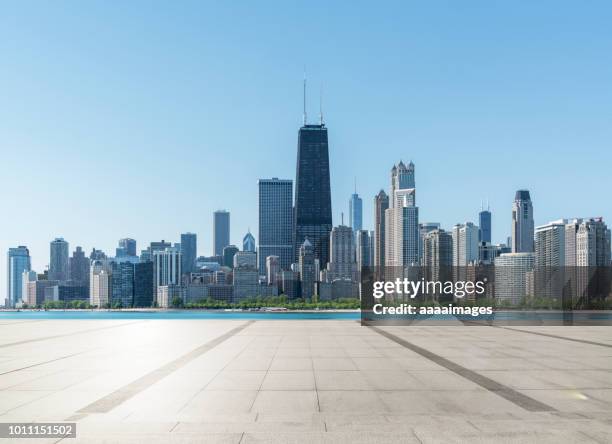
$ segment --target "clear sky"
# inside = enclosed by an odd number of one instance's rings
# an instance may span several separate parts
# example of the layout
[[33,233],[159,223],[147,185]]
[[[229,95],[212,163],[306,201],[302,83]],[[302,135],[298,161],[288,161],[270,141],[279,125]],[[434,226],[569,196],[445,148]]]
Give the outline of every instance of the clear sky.
[[536,224],[563,217],[602,215],[612,222],[612,149],[612,4],[607,1],[451,1],[401,2],[128,1],[74,2],[21,1],[3,4],[0,19],[0,180],[1,230],[0,288],[5,289],[6,250],[21,243],[30,247],[35,269],[41,272],[49,261],[49,241],[59,235],[89,251],[94,246],[112,253],[119,237],[137,238],[139,250],[153,240],[179,241],[181,231],[197,232],[199,254],[212,254],[212,211],[223,207],[231,211],[232,241],[238,245],[249,227],[257,238],[257,178],[295,178],[297,130],[301,123],[303,68],[309,73],[308,110],[311,121],[317,118],[319,87],[323,83],[324,112],[329,131],[334,224],[347,212],[355,176],[359,193],[364,199],[364,227],[372,228],[372,199],[380,188],[388,189],[390,167],[401,159],[416,163],[417,202],[421,221],[440,221],[447,229],[457,222],[476,221],[481,200],[490,199],[494,241],[504,241],[510,230],[511,204],[516,188],[529,188],[533,199]]

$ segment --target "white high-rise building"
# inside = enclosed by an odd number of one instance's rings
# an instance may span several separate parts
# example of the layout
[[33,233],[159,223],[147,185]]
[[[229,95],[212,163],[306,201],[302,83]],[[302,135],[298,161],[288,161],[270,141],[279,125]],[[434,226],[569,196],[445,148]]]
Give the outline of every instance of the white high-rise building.
[[565,239],[567,220],[563,219],[551,222],[545,225],[539,226],[535,229],[535,267],[561,267],[565,265],[565,248],[566,244]]
[[464,267],[470,264],[478,261],[479,257],[478,241],[479,231],[479,227],[470,222],[466,222],[465,224],[458,224],[454,226],[452,231],[453,249],[453,258],[452,265],[455,267]]
[[533,271],[535,259],[534,253],[505,253],[495,258],[495,297],[498,301],[516,304],[520,303],[527,294],[527,275]]
[[271,255],[266,258],[266,281],[268,285],[276,285],[278,278],[278,274],[281,270],[279,256]]
[[419,236],[418,207],[415,206],[415,188],[401,189],[395,190],[393,198],[393,207],[386,210],[385,217],[386,227],[385,242],[386,240],[385,255],[385,261],[387,266],[395,266],[399,267],[418,264],[419,256]]
[[90,269],[90,304],[101,308],[106,306],[110,301],[110,270],[106,261],[96,260],[92,262]]
[[576,265],[580,266],[601,267],[610,265],[611,257],[611,233],[602,218],[594,218],[582,221],[576,234]]
[[157,295],[157,288],[161,286],[177,285],[181,285],[181,269],[182,253],[177,247],[168,247],[163,250],[154,251],[153,255],[154,271],[154,294]]

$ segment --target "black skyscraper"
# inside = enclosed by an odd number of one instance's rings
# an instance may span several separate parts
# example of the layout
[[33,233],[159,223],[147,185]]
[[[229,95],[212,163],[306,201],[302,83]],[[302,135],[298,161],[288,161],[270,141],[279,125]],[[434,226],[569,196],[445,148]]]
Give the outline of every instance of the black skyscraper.
[[325,266],[329,260],[329,236],[332,229],[332,218],[330,184],[330,174],[328,148],[328,132],[324,124],[316,125],[305,125],[299,129],[295,195],[295,210],[294,250],[295,254],[299,253],[299,248],[307,237],[314,247],[315,253],[315,258],[319,259],[321,269]]

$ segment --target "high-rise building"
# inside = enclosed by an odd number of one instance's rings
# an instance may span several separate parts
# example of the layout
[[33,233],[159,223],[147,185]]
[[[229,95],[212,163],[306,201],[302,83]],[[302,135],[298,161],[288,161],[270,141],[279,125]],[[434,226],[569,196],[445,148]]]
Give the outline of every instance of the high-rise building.
[[565,267],[565,234],[568,221],[561,219],[536,228],[535,233],[534,286],[534,291],[539,297],[560,298],[563,293],[563,288],[565,284],[564,265]]
[[333,228],[330,237],[330,260],[324,273],[325,277],[323,280],[330,282],[337,279],[344,279],[357,280],[357,266],[355,258],[355,253],[354,236],[353,231],[350,227],[341,225]]
[[301,284],[301,294],[303,298],[308,299],[313,297],[315,292],[314,288],[316,279],[314,257],[314,248],[307,238],[299,249],[299,260],[298,264],[299,270],[299,276]]
[[230,213],[225,210],[219,210],[214,212],[213,223],[213,245],[214,255],[219,256],[223,255],[223,249],[230,244]]
[[611,259],[611,233],[602,218],[592,218],[587,220],[583,220],[578,229],[576,236],[576,265],[580,267],[606,267],[610,265]]
[[528,293],[528,274],[533,271],[535,259],[534,253],[528,252],[522,253],[508,253],[502,254],[495,259],[495,299],[501,302],[508,302],[512,304],[519,304]]
[[113,262],[110,263],[110,293],[109,297],[111,307],[121,307],[123,308],[132,307],[134,303],[134,264],[128,261],[124,262]]
[[307,237],[314,247],[315,257],[323,267],[329,260],[329,236],[332,229],[332,217],[328,144],[328,131],[324,124],[310,125],[305,123],[299,130],[295,192],[295,225],[293,246],[295,250],[296,260],[301,245]]
[[428,280],[438,282],[443,282],[449,280],[452,276],[453,254],[453,242],[452,235],[443,229],[437,228],[426,233],[423,240],[423,249],[422,264],[425,268]]
[[536,267],[561,267],[565,266],[565,235],[567,220],[561,219],[535,228],[535,261],[534,263]]
[[394,165],[391,171],[391,182],[390,199],[391,197],[390,207],[394,207],[396,203],[394,199],[395,193],[398,190],[415,188],[415,166],[411,161],[407,167],[401,160],[398,165]]
[[69,278],[69,244],[62,238],[55,238],[50,244],[49,280],[67,281]]
[[181,243],[182,263],[181,268],[183,274],[190,273],[195,271],[195,266],[197,254],[197,235],[194,233],[181,233]]
[[70,279],[74,285],[83,286],[89,286],[90,260],[86,257],[83,249],[79,246],[77,246],[69,261]]
[[373,254],[372,250],[373,244],[372,236],[368,230],[359,230],[355,232],[355,241],[357,269],[361,272],[363,267],[368,267],[373,265]]
[[434,230],[440,229],[440,223],[430,222],[419,223],[419,262],[421,263],[423,262],[424,246],[424,240],[427,234],[428,233]]
[[[118,243],[118,247],[117,252],[121,251],[122,254],[128,256],[137,256],[136,252],[137,248],[136,240],[129,238],[121,238]],[[115,254],[118,256],[120,254]]]
[[223,265],[227,267],[232,268],[233,267],[234,259],[234,255],[240,250],[234,245],[229,245],[225,247],[224,247],[222,252],[223,260]]
[[565,244],[564,248],[565,254],[565,258],[564,262],[566,267],[575,267],[577,264],[577,241],[576,237],[581,223],[583,219],[577,218],[567,221],[565,228]]
[[101,308],[106,307],[110,302],[110,271],[107,263],[103,260],[93,260],[90,269],[90,304]]
[[466,222],[465,224],[458,224],[454,226],[452,231],[453,249],[453,267],[464,267],[479,260],[478,237],[479,231],[479,227],[470,222]]
[[26,295],[23,295],[23,273],[31,270],[31,262],[28,248],[24,246],[19,246],[15,248],[9,248],[7,256],[7,298],[5,305],[9,307],[15,307],[15,305],[21,303]]
[[293,180],[273,179],[262,179],[258,180],[259,198],[259,273],[264,275],[267,256],[278,256],[281,269],[289,270],[291,264],[294,260],[293,245],[293,223],[294,219],[293,208]]
[[487,206],[487,210],[483,209],[479,212],[479,229],[480,227],[479,236],[479,242],[486,242],[491,243],[492,235],[492,219],[491,212]]
[[379,267],[385,266],[385,217],[386,211],[389,207],[389,198],[382,188],[374,199],[374,237],[375,235],[374,244],[374,266]]
[[[386,210],[385,219],[385,256],[386,266],[395,266],[400,267],[418,264],[419,258],[419,233],[418,208],[415,204],[415,188],[403,189],[396,188],[394,192],[393,201],[393,206]],[[395,180],[397,186],[401,186],[400,175]]]
[[362,230],[362,200],[359,196],[356,191],[351,196],[349,203],[349,225],[354,231]]
[[239,251],[234,254],[233,259],[233,268],[243,267],[247,267],[255,269],[257,268],[257,264],[256,253],[251,251]]
[[154,265],[152,261],[143,262],[134,264],[134,307],[150,307],[153,305],[154,297]]
[[276,285],[278,278],[278,274],[281,270],[280,264],[280,260],[278,256],[268,256],[266,259],[266,281],[268,285]]
[[181,268],[182,256],[181,251],[173,247],[167,247],[164,251],[155,251],[153,256],[154,270],[154,295],[157,295],[157,291],[160,286],[180,285],[182,272]]
[[250,229],[246,234],[243,239],[243,251],[251,252],[255,253],[256,251],[256,244],[254,236],[251,234]]
[[530,194],[528,190],[517,190],[512,209],[512,252],[517,253],[528,252],[526,253],[534,252],[534,223],[532,202],[530,198]]

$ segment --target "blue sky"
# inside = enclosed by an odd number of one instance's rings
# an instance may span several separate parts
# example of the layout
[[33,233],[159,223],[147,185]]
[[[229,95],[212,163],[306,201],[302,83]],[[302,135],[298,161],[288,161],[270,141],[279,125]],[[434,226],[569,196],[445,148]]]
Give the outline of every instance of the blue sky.
[[[1,251],[20,244],[29,246],[37,272],[48,263],[48,242],[62,235],[71,245],[113,251],[119,237],[134,237],[140,250],[152,240],[178,241],[181,231],[197,232],[200,254],[212,253],[212,211],[222,207],[232,211],[232,241],[238,244],[249,226],[257,237],[257,178],[267,177],[294,178],[297,130],[301,122],[303,66],[307,67],[309,86],[308,112],[313,121],[318,113],[319,86],[323,84],[325,117],[329,128],[334,222],[339,223],[342,210],[346,214],[355,176],[364,204],[364,225],[372,228],[372,197],[389,183],[389,171],[394,162],[412,160],[416,163],[417,199],[422,221],[439,221],[447,228],[460,221],[476,220],[481,201],[488,198],[493,212],[493,238],[500,242],[509,234],[511,201],[517,188],[531,189],[537,225],[561,217],[601,215],[611,221],[612,109],[612,6],[609,2],[529,1],[488,1],[382,2],[201,2],[65,2],[27,1],[4,4],[0,22],[0,153]],[[6,254],[0,257],[0,279],[5,282]]]

